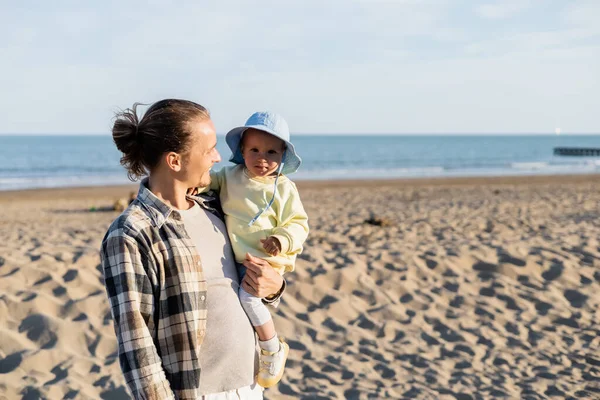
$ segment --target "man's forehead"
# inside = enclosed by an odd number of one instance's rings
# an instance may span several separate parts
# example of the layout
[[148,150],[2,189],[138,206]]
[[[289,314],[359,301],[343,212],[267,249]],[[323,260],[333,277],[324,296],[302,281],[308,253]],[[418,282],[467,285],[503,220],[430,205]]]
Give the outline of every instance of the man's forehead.
[[188,122],[188,127],[192,135],[199,140],[206,141],[216,141],[216,131],[213,122],[210,120],[205,119],[203,120],[197,120]]

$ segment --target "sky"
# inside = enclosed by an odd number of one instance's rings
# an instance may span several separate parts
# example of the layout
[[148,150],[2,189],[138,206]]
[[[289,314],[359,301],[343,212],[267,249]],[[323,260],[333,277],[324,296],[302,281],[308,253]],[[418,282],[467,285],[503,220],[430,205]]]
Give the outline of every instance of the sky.
[[500,1],[432,0],[373,0],[155,1],[0,1],[0,133],[109,133],[114,113],[137,102],[150,103],[165,98],[185,98],[207,106],[220,133],[240,124],[255,110],[273,110],[285,116],[293,133],[553,133],[558,126],[565,133],[600,133],[600,0],[508,0]]

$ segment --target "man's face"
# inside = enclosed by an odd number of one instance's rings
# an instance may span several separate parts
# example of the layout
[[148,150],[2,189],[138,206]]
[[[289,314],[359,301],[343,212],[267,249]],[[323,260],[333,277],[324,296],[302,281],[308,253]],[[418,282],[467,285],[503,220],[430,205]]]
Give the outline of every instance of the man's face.
[[220,162],[221,158],[216,148],[217,139],[215,127],[211,119],[207,120],[194,120],[189,123],[190,135],[190,148],[183,161],[182,178],[188,183],[188,187],[204,187],[210,185],[210,171],[214,163]]
[[281,162],[285,145],[282,140],[274,136],[258,130],[253,129],[249,129],[244,132],[242,143],[242,153],[246,167],[252,177],[264,177],[269,176],[275,173]]

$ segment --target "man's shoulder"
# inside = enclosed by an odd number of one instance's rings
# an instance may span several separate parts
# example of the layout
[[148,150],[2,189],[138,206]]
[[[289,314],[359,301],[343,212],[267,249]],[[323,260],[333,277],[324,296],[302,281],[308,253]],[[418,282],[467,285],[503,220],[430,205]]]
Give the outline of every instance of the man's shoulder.
[[153,221],[147,210],[141,205],[140,201],[136,199],[130,204],[128,208],[121,213],[111,224],[103,240],[105,242],[110,239],[119,238],[125,240],[135,240],[149,230],[153,229]]

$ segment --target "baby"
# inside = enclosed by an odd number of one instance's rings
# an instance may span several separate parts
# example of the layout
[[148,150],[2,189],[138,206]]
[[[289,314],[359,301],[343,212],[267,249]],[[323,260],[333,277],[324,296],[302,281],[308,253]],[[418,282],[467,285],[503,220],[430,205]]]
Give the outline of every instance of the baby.
[[[247,270],[242,264],[248,254],[265,259],[280,275],[294,270],[296,257],[301,251],[309,231],[306,214],[295,185],[286,175],[295,172],[301,164],[301,158],[296,154],[286,121],[279,115],[269,112],[256,112],[249,118],[244,126],[232,129],[226,136],[226,141],[232,152],[231,161],[236,164],[211,173],[211,186],[200,190],[218,190],[232,247],[238,267],[240,283]],[[239,294],[240,300],[258,336],[261,350],[259,371],[256,378],[259,385],[266,388],[275,385],[282,377],[289,349],[288,344],[278,337],[270,313],[262,300],[246,292],[240,284]]]

